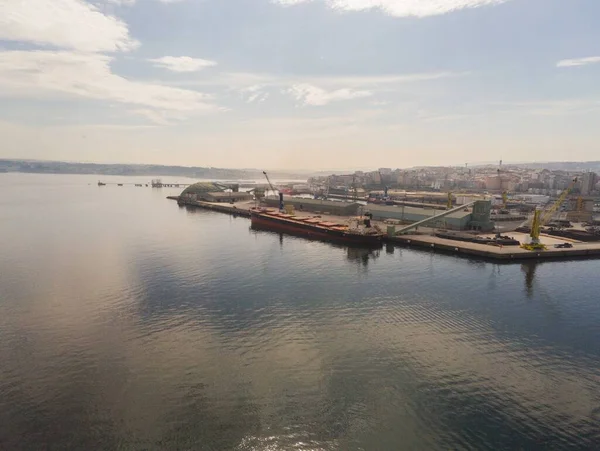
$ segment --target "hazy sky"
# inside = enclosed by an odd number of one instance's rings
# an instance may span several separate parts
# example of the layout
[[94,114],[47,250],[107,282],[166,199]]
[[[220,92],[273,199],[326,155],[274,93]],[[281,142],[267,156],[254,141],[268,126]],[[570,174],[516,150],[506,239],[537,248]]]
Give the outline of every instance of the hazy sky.
[[78,161],[152,163],[232,167],[325,169],[329,168],[402,167],[424,164],[458,164],[486,161],[600,160],[600,0],[87,0],[0,0],[0,157],[29,158]]

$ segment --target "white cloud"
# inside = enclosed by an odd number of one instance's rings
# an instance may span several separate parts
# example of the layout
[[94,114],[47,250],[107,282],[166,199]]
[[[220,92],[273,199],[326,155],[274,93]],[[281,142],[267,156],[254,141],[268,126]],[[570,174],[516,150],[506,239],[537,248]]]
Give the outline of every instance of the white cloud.
[[313,85],[307,84],[299,84],[292,87],[286,91],[305,105],[318,106],[322,106],[335,101],[341,101],[367,97],[373,94],[369,91],[365,91],[353,90],[345,88],[336,90],[328,91]]
[[574,59],[568,59],[562,60],[557,63],[557,67],[571,67],[582,66],[591,64],[600,63],[600,56],[596,56],[594,57],[590,57]]
[[170,112],[189,113],[199,111],[213,111],[218,109],[211,101],[211,96],[195,91],[149,83],[132,81],[111,72],[110,67],[111,57],[97,54],[89,54],[61,51],[8,51],[0,53],[0,96],[47,98],[84,98],[102,100],[153,109],[159,112]]
[[97,51],[128,51],[138,46],[137,42],[131,38],[126,24],[117,18],[105,15],[94,6],[81,0],[0,0],[0,40],[19,41],[92,52]]
[[[387,14],[399,17],[406,17],[410,16],[419,17],[423,17],[444,14],[467,8],[474,8],[484,6],[500,4],[510,0],[318,0],[326,3],[331,9],[346,11],[360,11],[374,9],[379,9]],[[271,0],[275,3],[285,6],[291,6],[316,0]]]
[[167,56],[148,60],[156,66],[175,72],[193,72],[200,71],[206,68],[215,66],[218,64],[213,61],[183,56],[179,57]]
[[261,103],[268,99],[270,95],[269,93],[265,91],[266,87],[265,85],[260,85],[255,85],[244,88],[239,91],[247,103]]
[[270,95],[269,89],[279,89],[308,105],[324,105],[334,101],[370,96],[377,92],[393,90],[395,86],[406,83],[416,83],[469,75],[469,73],[447,72],[432,72],[426,73],[392,74],[388,75],[299,77],[289,76],[279,76],[270,74],[232,73],[221,73],[216,77],[208,77],[174,81],[178,86],[203,86],[207,87],[226,86],[235,91],[239,92],[248,103],[259,103],[265,101]]

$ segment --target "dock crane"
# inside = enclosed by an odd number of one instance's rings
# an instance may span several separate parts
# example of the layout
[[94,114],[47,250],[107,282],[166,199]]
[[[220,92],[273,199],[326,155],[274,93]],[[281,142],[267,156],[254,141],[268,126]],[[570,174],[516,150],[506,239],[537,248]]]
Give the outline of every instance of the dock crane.
[[545,246],[539,240],[541,228],[550,221],[555,213],[564,202],[571,191],[577,183],[578,179],[574,178],[567,188],[562,192],[557,201],[545,210],[537,209],[534,212],[530,235],[531,239],[530,243],[522,245],[523,248],[530,250],[538,250],[545,249]]
[[272,192],[277,192],[279,196],[279,208],[281,212],[284,209],[283,194],[281,191],[275,188],[270,180],[266,171],[262,171],[267,181]]

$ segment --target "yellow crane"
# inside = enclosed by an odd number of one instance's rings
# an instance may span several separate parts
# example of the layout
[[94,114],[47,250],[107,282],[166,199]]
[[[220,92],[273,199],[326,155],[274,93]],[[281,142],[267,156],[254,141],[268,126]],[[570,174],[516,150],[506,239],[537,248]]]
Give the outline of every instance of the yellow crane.
[[539,240],[541,228],[550,221],[556,212],[564,202],[571,191],[577,182],[578,178],[574,178],[567,188],[563,191],[556,202],[552,206],[545,210],[537,209],[535,210],[532,222],[530,235],[531,239],[530,243],[522,245],[523,248],[530,250],[536,250],[545,249],[545,247]]
[[537,208],[534,212],[531,229],[530,235],[531,239],[530,243],[524,244],[521,246],[525,249],[532,250],[536,250],[545,249],[545,246],[539,241],[541,226],[541,220],[542,210]]
[[453,207],[453,197],[452,192],[448,192],[447,205],[447,210],[451,210]]

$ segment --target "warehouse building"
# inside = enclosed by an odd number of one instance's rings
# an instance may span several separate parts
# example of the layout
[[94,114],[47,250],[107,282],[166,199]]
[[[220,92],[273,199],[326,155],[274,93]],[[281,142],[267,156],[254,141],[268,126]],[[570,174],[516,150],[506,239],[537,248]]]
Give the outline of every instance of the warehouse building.
[[[477,201],[472,208],[457,211],[437,220],[432,223],[429,227],[435,227],[444,228],[452,230],[466,230],[489,231],[494,230],[494,224],[491,220],[491,201]],[[373,215],[373,219],[378,220],[385,220],[390,219],[399,221],[405,224],[415,223],[437,215],[445,211],[444,208],[437,209],[433,208],[423,208],[404,206],[369,205],[365,208]]]
[[[446,210],[443,208],[438,209],[432,208],[423,208],[404,206],[369,205],[367,208],[372,215],[374,220],[384,220],[388,219],[397,220],[405,224],[409,224],[423,220],[441,213]],[[471,219],[471,210],[467,211],[458,211],[438,220],[437,226],[454,230],[468,230]]]
[[[334,201],[318,199],[303,198],[288,196],[284,196],[284,205],[290,205],[294,207],[294,210],[301,211],[307,211],[319,214],[327,214],[345,216],[352,216],[357,214],[359,209],[361,206],[359,203],[349,202]],[[279,196],[270,196],[262,200],[267,206],[277,208],[279,207]]]

